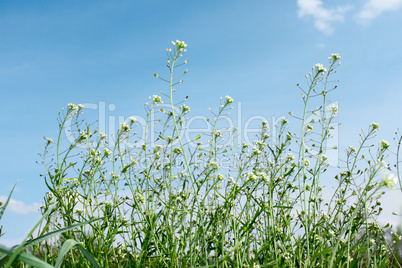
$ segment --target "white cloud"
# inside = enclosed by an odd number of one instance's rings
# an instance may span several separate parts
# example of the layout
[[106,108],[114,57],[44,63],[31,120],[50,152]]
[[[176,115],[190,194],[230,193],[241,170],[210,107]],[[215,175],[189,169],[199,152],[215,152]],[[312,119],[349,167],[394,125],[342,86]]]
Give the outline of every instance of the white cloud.
[[321,0],[296,0],[299,8],[298,13],[299,17],[306,17],[310,16],[314,18],[314,26],[321,31],[326,34],[330,34],[333,32],[333,28],[332,24],[335,22],[344,22],[344,15],[347,11],[351,9],[351,5],[345,6],[340,6],[334,9],[327,9],[322,6],[323,4]]
[[[38,213],[40,205],[39,203],[26,204],[26,203],[14,199],[10,199],[10,200],[6,209],[6,211],[11,212],[9,211],[19,214],[24,214],[22,215],[33,213]],[[0,199],[4,204],[8,197],[6,196],[0,196]]]
[[377,17],[382,13],[386,11],[395,11],[402,7],[402,0],[368,0],[364,5],[362,9],[357,15],[356,17],[359,22],[365,24],[376,17]]

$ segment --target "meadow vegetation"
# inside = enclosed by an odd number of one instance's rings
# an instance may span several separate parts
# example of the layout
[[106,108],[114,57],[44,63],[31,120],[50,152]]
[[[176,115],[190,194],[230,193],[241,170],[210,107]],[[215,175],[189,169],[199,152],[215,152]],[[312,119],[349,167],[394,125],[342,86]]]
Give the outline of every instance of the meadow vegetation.
[[[338,148],[326,148],[339,107],[329,104],[328,96],[336,87],[336,81],[331,80],[340,62],[339,54],[331,54],[327,67],[317,63],[306,77],[305,86],[300,86],[304,108],[300,116],[293,116],[300,120],[299,134],[289,132],[289,121],[283,118],[276,126],[262,120],[260,131],[252,143],[237,143],[239,133],[235,128],[221,129],[219,123],[228,113],[234,100],[229,96],[220,99],[220,104],[209,119],[211,133],[198,133],[189,140],[182,138],[190,110],[183,100],[177,104],[174,100],[175,87],[181,86],[183,76],[188,72],[180,69],[188,63],[184,58],[187,48],[185,42],[175,41],[167,51],[168,76],[154,75],[167,84],[167,94],[153,95],[146,105],[147,115],[145,125],[132,118],[121,124],[112,140],[82,120],[84,106],[71,104],[59,114],[59,134],[56,139],[46,138],[43,162],[46,169],[43,178],[49,190],[41,207],[42,219],[22,244],[15,248],[0,247],[0,263],[6,267],[182,267],[400,267],[399,247],[401,237],[394,232],[390,238],[384,235],[391,226],[379,226],[377,218],[381,211],[381,196],[387,188],[394,188],[398,181],[385,161],[389,151],[390,144],[382,139],[375,147],[370,143],[380,127],[374,122],[361,135],[359,145],[346,148],[346,155],[332,177],[327,177],[329,166],[326,151]],[[329,197],[323,192],[327,180],[335,180],[337,185]],[[230,168],[222,168],[220,160],[223,156],[231,159]],[[7,206],[7,201],[1,208],[0,218]],[[145,131],[145,135],[139,135],[140,129]],[[317,120],[309,119],[312,113]]]

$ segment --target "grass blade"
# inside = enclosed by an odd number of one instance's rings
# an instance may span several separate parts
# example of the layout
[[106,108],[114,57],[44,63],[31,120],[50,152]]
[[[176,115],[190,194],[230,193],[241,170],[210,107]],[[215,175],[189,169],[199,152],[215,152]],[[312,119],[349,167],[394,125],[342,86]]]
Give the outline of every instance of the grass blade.
[[6,207],[7,207],[9,202],[11,198],[11,196],[17,184],[17,182],[12,189],[5,203],[0,209],[0,221],[5,211]]
[[[24,252],[20,252],[15,258],[18,260],[30,265],[34,267],[43,268],[54,268],[51,265],[28,253]],[[18,249],[11,249],[2,245],[0,245],[0,252],[10,256],[14,255],[17,250]],[[1,266],[5,268],[10,267],[10,264],[6,264],[5,266]]]
[[92,264],[95,268],[100,268],[100,267],[90,254],[79,244],[76,245],[76,246],[83,254]]
[[68,239],[68,240],[64,242],[62,247],[59,253],[59,255],[56,262],[55,267],[56,268],[60,267],[61,264],[65,255],[69,252],[71,248],[72,248],[76,245],[80,243],[72,239]]
[[40,243],[54,236],[62,233],[67,231],[78,227],[84,225],[91,223],[98,220],[102,219],[104,218],[98,218],[96,219],[90,220],[88,221],[75,224],[72,225],[55,231],[50,232],[37,238],[29,240],[24,243],[24,248]]

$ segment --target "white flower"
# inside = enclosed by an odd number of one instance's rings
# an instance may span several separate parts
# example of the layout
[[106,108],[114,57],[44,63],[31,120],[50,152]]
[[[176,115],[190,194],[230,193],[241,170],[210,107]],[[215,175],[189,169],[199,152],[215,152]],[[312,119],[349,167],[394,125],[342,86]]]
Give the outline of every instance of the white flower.
[[124,132],[128,132],[130,130],[130,126],[125,122],[124,122],[120,125],[120,129]]
[[333,53],[331,56],[334,60],[334,61],[342,58],[341,57],[339,54],[337,54]]
[[153,99],[154,103],[162,103],[162,101],[161,97],[157,95],[153,95]]
[[231,97],[227,95],[225,98],[227,102],[227,104],[229,104],[233,103],[233,98],[231,98]]
[[322,64],[318,63],[315,65],[316,70],[317,68],[318,73],[323,72],[327,72],[327,70]]
[[81,131],[80,134],[80,139],[86,140],[87,138],[87,136],[85,132]]
[[356,152],[357,149],[353,146],[349,146],[350,153],[351,152]]
[[335,114],[338,112],[339,108],[337,105],[333,104],[329,106],[328,105],[328,109],[334,113]]
[[101,139],[106,139],[107,137],[107,135],[103,133],[99,133]]
[[[182,41],[176,40],[176,43],[177,47],[179,50],[184,48],[188,45],[187,44],[186,45],[184,41]],[[174,42],[171,43],[174,45]]]
[[69,110],[78,110],[78,107],[74,104],[70,103],[68,104]]
[[131,123],[134,123],[138,120],[134,117],[132,116],[130,117],[129,118],[129,119]]
[[222,174],[218,174],[217,176],[217,180],[220,181],[224,181],[225,179],[223,175]]
[[288,155],[287,153],[286,160],[287,161],[291,161],[295,159],[295,156],[293,154],[289,153]]
[[391,189],[394,189],[395,187],[396,182],[397,184],[397,179],[394,175],[390,173],[385,169],[384,170],[381,175],[382,175],[383,185]]
[[373,122],[370,124],[370,128],[371,127],[373,131],[375,131],[379,129],[379,125],[377,123]]
[[111,152],[108,148],[104,148],[103,150],[105,155],[108,156],[112,153]]
[[209,164],[209,166],[213,169],[219,169],[220,165],[219,167],[219,164],[213,161],[212,160]]
[[258,148],[254,147],[253,148],[253,154],[255,155],[259,155],[261,152]]
[[382,139],[379,143],[380,145],[380,149],[382,150],[386,150],[390,145],[387,141],[383,140]]
[[183,114],[188,113],[190,111],[190,107],[184,104],[181,106],[181,107]]

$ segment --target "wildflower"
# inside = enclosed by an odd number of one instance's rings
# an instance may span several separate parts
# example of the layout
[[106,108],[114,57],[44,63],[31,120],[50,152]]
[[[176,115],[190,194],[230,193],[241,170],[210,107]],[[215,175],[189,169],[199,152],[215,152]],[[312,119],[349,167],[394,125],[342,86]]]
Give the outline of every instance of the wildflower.
[[270,178],[269,177],[266,173],[261,172],[257,174],[261,177],[261,178],[263,181],[268,183]]
[[230,104],[233,103],[233,98],[231,98],[231,97],[227,95],[225,98],[226,100],[226,104]]
[[253,148],[253,155],[259,155],[261,152],[258,148],[254,147]]
[[75,111],[73,110],[78,110],[78,108],[75,104],[69,103],[68,106],[69,110]]
[[311,132],[312,132],[313,128],[309,123],[306,127],[306,133]]
[[356,152],[357,149],[353,146],[349,146],[350,153],[351,152]]
[[248,144],[245,142],[243,142],[242,147],[244,148],[248,148]]
[[370,124],[370,126],[372,129],[372,131],[375,131],[379,129],[379,125],[377,123],[373,122]]
[[258,145],[259,149],[261,149],[265,147],[266,145],[267,144],[263,141],[258,140],[254,142],[256,143],[254,144]]
[[288,120],[286,119],[282,119],[281,122],[282,125],[284,125],[288,123]]
[[85,140],[87,139],[87,136],[85,132],[81,131],[80,134],[80,139]]
[[126,132],[130,131],[130,126],[125,122],[123,122],[120,126],[121,131]]
[[381,175],[382,175],[383,185],[391,189],[394,189],[395,187],[396,182],[397,184],[397,179],[394,175],[390,173],[386,170],[384,170]]
[[325,162],[328,158],[325,154],[321,154],[320,156],[320,160],[323,162]]
[[136,195],[136,196],[143,205],[145,201],[145,199],[141,194],[137,192]]
[[48,143],[47,144],[53,143],[53,140],[50,138],[48,138],[44,137],[44,138]]
[[295,159],[295,156],[293,154],[289,153],[290,154],[287,154],[286,159],[287,163],[289,161],[291,161]]
[[325,72],[323,73],[327,72],[327,70],[322,64],[318,63],[315,65],[315,69],[316,68],[318,73]]
[[103,149],[105,156],[109,156],[111,153],[111,151],[107,148],[105,148]]
[[188,45],[184,43],[186,42],[182,41],[176,40],[176,43],[172,41],[173,46],[174,45],[176,44],[178,49],[180,50],[186,47]]
[[129,119],[132,124],[136,122],[138,120],[134,117],[132,116],[130,117],[129,118]]
[[332,104],[327,108],[335,114],[338,112],[339,108],[337,105],[333,104]]
[[76,209],[76,213],[79,214],[83,214],[84,211],[81,209]]
[[249,181],[254,182],[256,179],[256,177],[254,173],[250,172],[251,173],[247,173],[247,177],[248,177],[247,181]]
[[310,164],[309,160],[305,159],[307,160],[304,160],[304,164],[305,166],[309,166]]
[[182,150],[179,148],[175,148],[174,151],[174,153],[178,154],[182,153]]
[[114,172],[111,172],[110,174],[113,179],[118,179],[120,176]]
[[219,164],[213,161],[210,161],[209,166],[213,169],[219,169]]
[[386,150],[390,145],[387,141],[383,140],[382,139],[379,143],[380,145],[380,149],[382,150]]
[[101,133],[99,134],[101,139],[106,139],[107,137],[107,135],[103,133]]
[[183,114],[184,114],[190,111],[190,107],[186,105],[183,104],[181,107]]
[[341,57],[339,54],[337,54],[333,53],[331,56],[334,60],[335,61],[342,58]]
[[215,130],[214,132],[213,130],[213,134],[216,138],[217,137],[223,136],[222,135],[221,131],[217,130]]
[[157,95],[153,95],[153,99],[154,103],[162,103],[162,101],[161,97]]
[[85,107],[81,104],[79,104],[77,105],[79,110],[83,110],[84,108]]
[[224,181],[225,179],[223,175],[222,174],[218,174],[217,176],[217,180],[220,181]]
[[286,252],[283,254],[283,256],[285,260],[289,260],[292,256],[290,253]]

